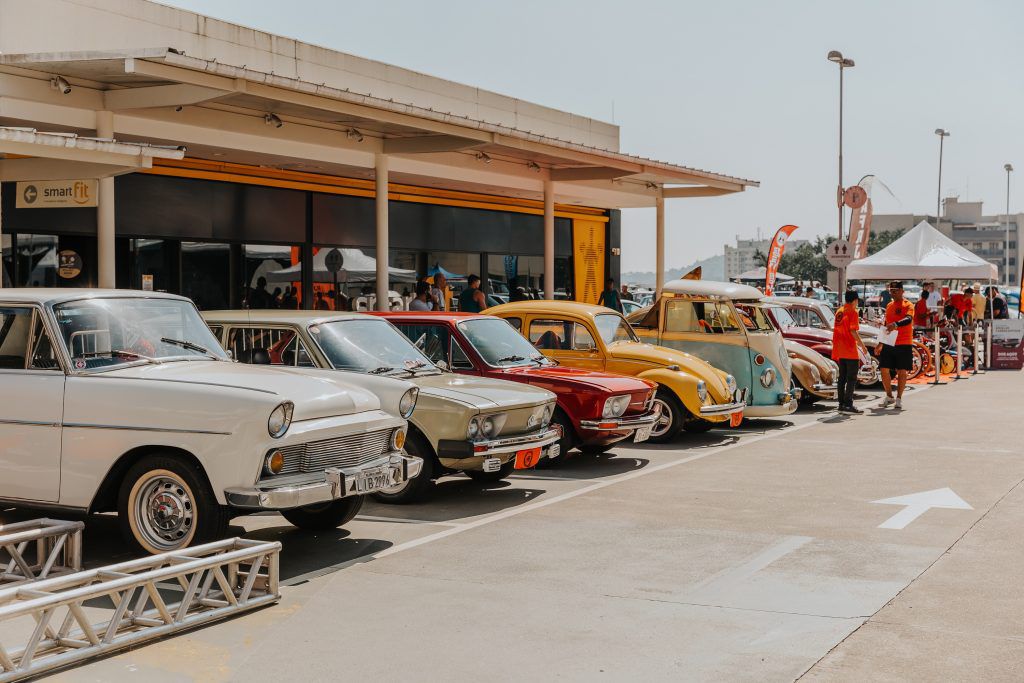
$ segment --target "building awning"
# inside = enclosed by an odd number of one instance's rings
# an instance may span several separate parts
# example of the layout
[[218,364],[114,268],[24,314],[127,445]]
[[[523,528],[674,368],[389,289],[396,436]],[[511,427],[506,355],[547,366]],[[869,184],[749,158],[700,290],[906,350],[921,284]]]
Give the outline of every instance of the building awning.
[[96,178],[109,177],[152,167],[153,158],[176,160],[184,157],[185,150],[181,147],[169,147],[80,136],[71,133],[41,132],[28,128],[0,127],[0,181],[32,180],[37,181],[76,178]]
[[[337,144],[368,156],[352,166],[372,167],[368,155],[384,153],[407,161],[393,166],[393,174],[413,182],[445,179],[480,189],[516,189],[520,197],[535,193],[540,177],[559,182],[559,194],[570,197],[571,202],[605,208],[653,206],[658,198],[713,196],[734,193],[759,184],[755,181],[563,140],[474,118],[437,111],[413,102],[401,102],[276,74],[260,72],[240,66],[188,56],[168,48],[66,53],[0,55],[0,65],[45,72],[100,88],[102,100],[95,108],[127,114],[162,108],[173,111],[196,106],[265,117],[273,113],[272,123],[319,125],[326,135],[338,131]],[[215,140],[188,140],[185,126],[170,123],[167,140],[188,143],[191,156],[202,158],[218,157]],[[302,145],[295,145],[295,156],[302,156]],[[324,172],[338,172],[328,166]]]

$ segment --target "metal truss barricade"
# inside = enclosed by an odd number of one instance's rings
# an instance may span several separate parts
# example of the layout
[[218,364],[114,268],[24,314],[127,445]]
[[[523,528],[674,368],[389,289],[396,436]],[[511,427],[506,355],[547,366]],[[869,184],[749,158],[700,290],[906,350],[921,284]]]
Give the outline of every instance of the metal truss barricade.
[[282,544],[234,538],[58,577],[0,589],[0,683],[16,681],[276,602],[279,598],[279,555]]
[[0,525],[0,588],[53,577],[81,570],[82,565],[82,541],[83,523],[48,519],[47,518]]

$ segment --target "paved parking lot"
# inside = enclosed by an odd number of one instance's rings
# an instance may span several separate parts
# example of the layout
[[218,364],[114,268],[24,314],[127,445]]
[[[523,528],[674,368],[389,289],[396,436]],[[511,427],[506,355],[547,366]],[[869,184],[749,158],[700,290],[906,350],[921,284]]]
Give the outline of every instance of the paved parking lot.
[[[60,674],[58,680],[232,681],[329,680],[356,675],[374,680],[445,679],[456,680],[591,679],[718,680],[1018,678],[1024,655],[1019,531],[1024,515],[1024,467],[1016,427],[1018,406],[1019,373],[991,373],[947,386],[912,390],[903,413],[876,410],[849,419],[819,407],[779,421],[754,421],[737,430],[685,437],[674,446],[625,446],[603,457],[581,457],[486,488],[459,476],[443,482],[433,503],[406,507],[367,505],[348,529],[322,534],[297,531],[276,514],[238,519],[237,534],[282,542],[283,599],[279,605]],[[91,520],[85,536],[91,565],[126,558],[111,517]]]

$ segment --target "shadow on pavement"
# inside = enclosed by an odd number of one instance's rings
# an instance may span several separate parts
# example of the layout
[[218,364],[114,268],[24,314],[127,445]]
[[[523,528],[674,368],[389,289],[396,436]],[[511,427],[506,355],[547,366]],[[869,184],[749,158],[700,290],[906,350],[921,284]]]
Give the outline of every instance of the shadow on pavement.
[[600,455],[587,455],[575,451],[567,458],[560,458],[543,468],[515,474],[510,478],[520,480],[589,480],[615,476],[642,469],[650,463],[648,459],[632,457],[626,454],[616,455],[614,450]]
[[232,526],[229,530],[230,535],[238,535],[250,539],[264,541],[279,541],[282,545],[280,560],[281,581],[286,581],[294,577],[307,574],[328,573],[324,571],[357,559],[392,547],[392,542],[383,540],[351,537],[351,532],[344,528],[322,531],[306,531],[298,529],[284,522],[282,526],[266,527],[247,532],[241,528]]
[[400,523],[403,519],[432,522],[451,522],[493,513],[531,502],[544,494],[547,490],[514,488],[506,481],[490,483],[479,483],[461,476],[445,477],[437,482],[432,496],[422,503],[403,505],[386,504],[367,499],[359,515],[393,518]]

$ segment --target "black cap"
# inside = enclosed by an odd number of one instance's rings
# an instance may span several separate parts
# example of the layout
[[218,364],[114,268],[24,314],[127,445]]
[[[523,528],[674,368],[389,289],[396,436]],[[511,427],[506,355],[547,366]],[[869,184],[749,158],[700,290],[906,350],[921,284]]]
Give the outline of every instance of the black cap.
[[898,280],[889,281],[888,288],[892,288],[903,289],[903,282]]
[[859,300],[859,294],[854,290],[847,290],[844,295],[844,299],[845,303],[852,303]]

